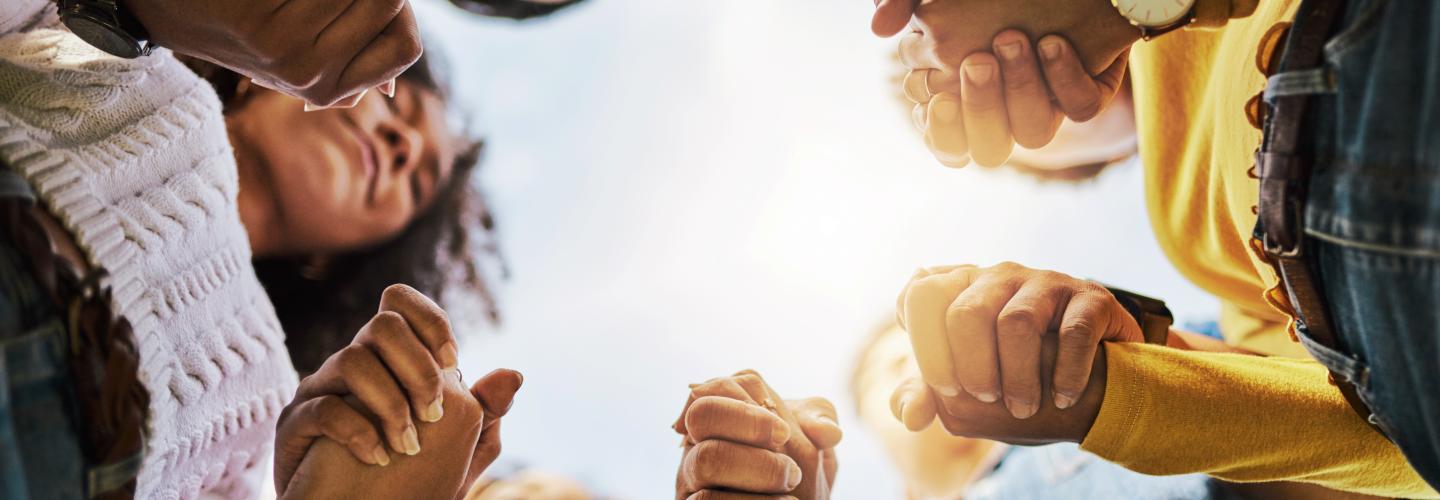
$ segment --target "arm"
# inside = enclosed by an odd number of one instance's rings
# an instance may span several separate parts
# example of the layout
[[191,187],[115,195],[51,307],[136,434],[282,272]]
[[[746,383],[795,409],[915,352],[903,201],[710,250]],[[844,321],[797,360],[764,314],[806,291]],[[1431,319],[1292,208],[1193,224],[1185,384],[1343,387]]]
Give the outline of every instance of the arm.
[[1440,497],[1417,475],[1395,446],[1357,417],[1327,378],[1325,368],[1312,361],[1203,352],[1188,352],[1136,343],[1111,343],[1106,346],[1108,375],[1102,406],[1081,447],[1125,467],[1147,474],[1205,473],[1230,481],[1247,482],[1288,480],[1317,484],[1333,489],[1385,496],[1420,498]]
[[[1233,481],[1300,481],[1345,491],[1413,497],[1435,497],[1395,447],[1354,414],[1314,361],[1182,350],[1127,341],[1138,339],[1137,328],[1111,297],[1081,280],[1009,264],[986,269],[964,266],[923,269],[901,295],[898,312],[911,337],[922,378],[896,391],[897,414],[914,431],[928,425],[938,411],[950,433],[1027,444],[1084,440],[1081,446],[1120,465],[1149,474],[1205,473]],[[1080,396],[1071,404],[1055,404],[1066,386]],[[1014,412],[1017,389],[1026,411]],[[1006,418],[1005,405],[1017,418]],[[1180,336],[1183,342],[1202,340]]]

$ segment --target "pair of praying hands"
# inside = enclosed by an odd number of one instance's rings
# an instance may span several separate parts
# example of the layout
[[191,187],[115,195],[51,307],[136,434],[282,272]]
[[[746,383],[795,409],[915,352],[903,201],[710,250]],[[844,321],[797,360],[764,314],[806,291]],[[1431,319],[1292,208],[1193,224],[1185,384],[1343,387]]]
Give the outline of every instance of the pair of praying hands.
[[963,167],[973,161],[986,167],[1004,164],[1016,144],[1034,149],[1051,142],[1064,117],[1080,123],[1098,115],[1122,87],[1130,46],[1140,35],[1107,2],[1094,0],[1020,0],[1005,2],[978,0],[878,0],[871,30],[883,37],[906,31],[899,44],[899,58],[910,70],[903,80],[904,94],[913,103],[912,118],[935,158],[947,167]]
[[280,416],[276,432],[275,483],[279,498],[463,498],[476,478],[496,459],[500,451],[500,419],[506,414],[523,380],[518,372],[501,369],[489,373],[467,388],[457,367],[456,341],[443,309],[409,286],[395,285],[384,290],[379,311],[350,344],[330,357],[317,371],[302,380],[294,398]]

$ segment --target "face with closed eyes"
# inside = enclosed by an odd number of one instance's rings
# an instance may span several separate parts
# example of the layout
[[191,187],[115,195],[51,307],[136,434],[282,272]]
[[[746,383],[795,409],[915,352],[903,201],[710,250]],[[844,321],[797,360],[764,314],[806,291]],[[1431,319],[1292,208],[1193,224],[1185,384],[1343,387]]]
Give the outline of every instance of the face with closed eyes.
[[393,98],[371,91],[353,108],[305,112],[302,100],[254,86],[246,88],[244,98],[226,114],[227,129],[236,154],[240,177],[239,208],[255,255],[327,255],[362,249],[392,239],[431,204],[450,178],[459,142],[446,126],[444,102],[434,91],[400,80]]

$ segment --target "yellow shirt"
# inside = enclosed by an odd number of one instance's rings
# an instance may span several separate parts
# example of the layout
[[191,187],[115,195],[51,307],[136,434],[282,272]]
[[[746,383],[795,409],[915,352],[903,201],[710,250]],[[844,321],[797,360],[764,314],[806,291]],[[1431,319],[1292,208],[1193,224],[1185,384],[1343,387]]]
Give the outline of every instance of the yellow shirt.
[[[1100,413],[1081,447],[1134,470],[1154,474],[1206,473],[1227,480],[1246,482],[1287,480],[1313,483],[1334,489],[1386,496],[1440,498],[1410,467],[1396,447],[1358,418],[1328,380],[1324,368],[1312,360],[1183,351],[1141,344],[1108,344],[1106,397]],[[1223,300],[1221,330],[1229,343],[1267,354],[1304,356],[1286,332],[1287,316],[1267,303],[1264,293],[1279,282],[1273,270],[1250,250],[1249,241],[1256,217],[1251,210],[1258,198],[1258,182],[1247,174],[1262,136],[1246,119],[1244,104],[1265,86],[1255,60],[1260,40],[1272,25],[1294,18],[1298,0],[1263,1],[1248,18],[1232,19],[1219,30],[1173,32],[1134,48],[1132,66],[1141,154],[1146,170],[1147,198],[1154,231],[1168,257],[1184,276]],[[1230,10],[1249,15],[1250,6]]]

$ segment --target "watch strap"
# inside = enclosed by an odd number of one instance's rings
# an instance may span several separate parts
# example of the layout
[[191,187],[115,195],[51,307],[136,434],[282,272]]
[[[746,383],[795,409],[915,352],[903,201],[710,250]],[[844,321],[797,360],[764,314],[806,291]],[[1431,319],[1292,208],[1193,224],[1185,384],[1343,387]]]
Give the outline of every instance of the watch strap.
[[1115,287],[1106,285],[1106,287],[1127,312],[1136,320],[1147,344],[1163,345],[1167,343],[1170,328],[1173,323],[1173,315],[1163,301]]
[[1135,25],[1140,31],[1142,40],[1149,41],[1161,35],[1186,27],[1196,22],[1197,18],[1193,5],[1191,10],[1179,19],[1168,24],[1157,27],[1151,27]]

